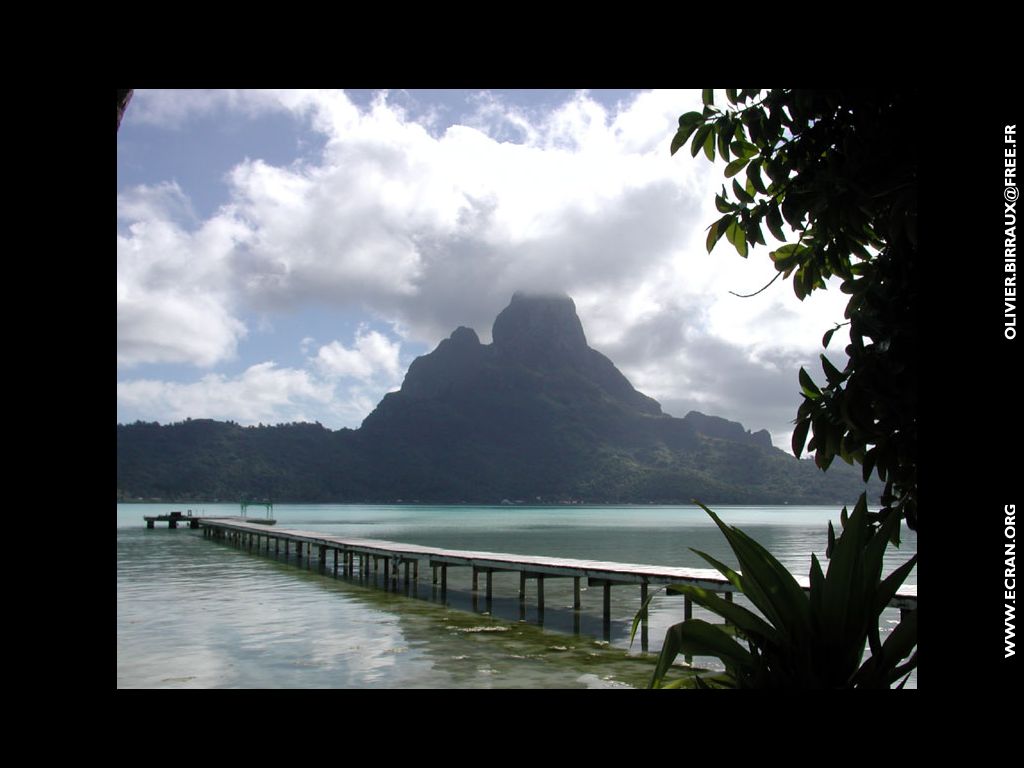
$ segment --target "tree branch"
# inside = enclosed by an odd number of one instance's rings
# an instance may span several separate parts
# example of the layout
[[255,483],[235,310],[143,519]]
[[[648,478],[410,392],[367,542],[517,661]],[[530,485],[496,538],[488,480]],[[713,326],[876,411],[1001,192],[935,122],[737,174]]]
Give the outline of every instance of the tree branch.
[[752,294],[744,295],[739,294],[729,290],[729,293],[740,298],[749,298],[757,295],[765,290],[780,277],[784,273],[780,271],[775,276],[772,280],[760,289]]

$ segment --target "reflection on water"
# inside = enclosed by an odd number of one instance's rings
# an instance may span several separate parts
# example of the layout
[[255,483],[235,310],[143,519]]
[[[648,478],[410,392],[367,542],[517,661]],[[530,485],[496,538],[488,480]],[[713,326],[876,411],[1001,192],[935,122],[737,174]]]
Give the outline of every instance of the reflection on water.
[[[528,582],[526,604],[518,602],[519,574],[494,573],[492,602],[472,591],[470,568],[450,568],[444,594],[431,582],[431,570],[422,561],[419,581],[384,583],[383,573],[334,578],[330,564],[323,575],[307,562],[240,550],[187,529],[144,529],[141,516],[183,508],[179,505],[118,505],[117,678],[118,687],[271,687],[602,687],[645,686],[654,660],[629,640],[630,625],[639,605],[639,587],[617,586],[611,590],[611,625],[602,624],[602,588],[583,585],[581,611],[573,611],[572,579],[545,579],[545,611],[537,613],[535,582]],[[628,562],[707,567],[692,547],[735,566],[721,533],[701,510],[678,508],[590,508],[578,509],[297,506],[274,507],[279,526],[445,547]],[[715,510],[765,545],[792,571],[806,575],[811,550],[823,559],[826,520],[838,517],[838,510],[817,508],[769,509],[737,507]],[[682,618],[681,598],[659,594],[651,604],[649,652],[656,653],[667,628]],[[916,551],[916,538],[909,533],[901,550],[891,550],[885,568],[889,571]],[[207,505],[195,514],[237,514],[237,507]],[[696,659],[696,663],[716,666],[711,659]]]

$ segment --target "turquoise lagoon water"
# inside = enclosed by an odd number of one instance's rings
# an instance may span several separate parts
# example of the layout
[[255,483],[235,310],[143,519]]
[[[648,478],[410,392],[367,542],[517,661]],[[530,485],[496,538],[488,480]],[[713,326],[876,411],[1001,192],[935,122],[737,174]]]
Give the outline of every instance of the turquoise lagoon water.
[[[284,557],[252,553],[203,537],[197,529],[146,528],[142,516],[189,509],[195,514],[238,515],[238,505],[118,504],[117,509],[117,688],[606,688],[646,686],[666,629],[682,619],[682,598],[658,593],[651,604],[646,653],[639,633],[631,645],[628,633],[640,602],[638,586],[613,587],[611,627],[606,630],[602,620],[602,589],[584,587],[581,611],[573,611],[572,579],[545,580],[545,612],[537,614],[533,581],[528,582],[525,609],[518,603],[518,574],[495,574],[492,603],[472,593],[470,568],[450,568],[443,602],[424,560],[418,582],[388,586],[379,575],[349,580]],[[700,508],[668,506],[586,507],[480,507],[344,505],[276,505],[273,511],[277,526],[441,547],[674,566],[709,567],[690,548],[699,549],[735,567],[735,561],[719,530]],[[828,520],[838,528],[838,508],[723,506],[715,510],[729,524],[739,526],[774,553],[794,573],[806,576],[813,551],[823,563]],[[904,528],[902,547],[887,549],[885,571],[891,571],[917,551],[917,536]],[[898,622],[898,611],[883,614],[883,634]],[[693,664],[716,669],[716,660],[697,657]],[[264,509],[252,507],[249,518],[263,517]],[[712,619],[695,606],[694,616]],[[916,583],[917,568],[906,583]]]

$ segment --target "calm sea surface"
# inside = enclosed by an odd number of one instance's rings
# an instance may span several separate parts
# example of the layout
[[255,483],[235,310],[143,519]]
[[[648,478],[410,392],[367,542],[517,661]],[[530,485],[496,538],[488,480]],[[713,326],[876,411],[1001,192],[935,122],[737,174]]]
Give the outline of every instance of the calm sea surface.
[[[534,581],[528,582],[525,613],[519,605],[517,573],[495,574],[493,603],[473,599],[470,568],[449,568],[445,603],[433,587],[427,562],[421,563],[419,581],[407,589],[400,580],[396,591],[371,574],[369,582],[321,572],[280,555],[254,554],[204,537],[197,529],[146,528],[142,516],[191,509],[194,514],[238,515],[238,505],[118,504],[117,513],[117,687],[122,688],[603,688],[646,686],[667,627],[682,620],[682,598],[659,593],[652,602],[646,654],[639,634],[630,646],[630,625],[639,606],[639,587],[623,586],[612,588],[612,624],[606,637],[602,620],[602,589],[583,587],[581,612],[573,611],[572,579],[546,579],[544,615],[537,614]],[[695,507],[472,507],[333,505],[275,505],[277,526],[440,547],[674,566],[711,567],[689,549],[698,548],[734,567],[736,563],[721,533],[703,511]],[[765,546],[794,573],[807,576],[812,551],[823,564],[828,520],[839,530],[839,510],[831,507],[780,507],[722,506],[714,509],[729,525],[737,525]],[[891,571],[917,551],[917,536],[904,527],[902,547],[887,549],[885,572]],[[897,610],[883,614],[883,634],[898,622]],[[694,665],[719,669],[714,659],[697,658]],[[249,508],[249,518],[263,517],[264,509]],[[695,606],[695,617],[713,618]],[[916,567],[906,584],[916,583]],[[916,687],[916,671],[907,686]]]

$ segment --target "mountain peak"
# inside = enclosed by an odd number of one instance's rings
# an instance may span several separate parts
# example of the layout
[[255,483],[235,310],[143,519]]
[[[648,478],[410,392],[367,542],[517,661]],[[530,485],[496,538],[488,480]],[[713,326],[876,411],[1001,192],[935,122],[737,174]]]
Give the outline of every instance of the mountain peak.
[[573,300],[565,294],[552,294],[530,293],[520,291],[514,294],[510,304],[497,317],[491,331],[495,349],[516,358],[529,361],[562,359],[577,360],[586,354],[588,347],[582,324],[577,314]]

